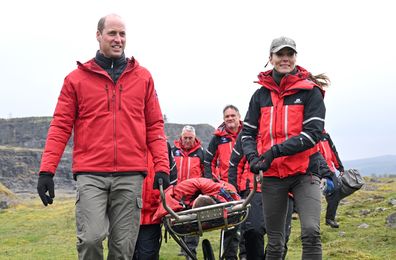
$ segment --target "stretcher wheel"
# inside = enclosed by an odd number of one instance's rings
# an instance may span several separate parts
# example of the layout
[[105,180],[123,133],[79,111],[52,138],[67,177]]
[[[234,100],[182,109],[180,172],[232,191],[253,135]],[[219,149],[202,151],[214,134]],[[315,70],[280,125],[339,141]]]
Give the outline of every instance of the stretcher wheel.
[[208,239],[204,239],[202,242],[202,246],[203,252],[204,260],[215,260],[213,250],[209,240]]

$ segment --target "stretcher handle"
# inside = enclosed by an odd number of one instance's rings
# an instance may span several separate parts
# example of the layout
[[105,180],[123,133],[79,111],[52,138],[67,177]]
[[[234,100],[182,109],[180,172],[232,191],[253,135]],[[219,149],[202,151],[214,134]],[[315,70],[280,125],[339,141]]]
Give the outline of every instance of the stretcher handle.
[[173,217],[177,220],[181,219],[180,218],[166,203],[165,196],[163,188],[163,181],[161,177],[159,180],[158,178],[159,187],[160,191],[161,201],[163,206],[167,211]]
[[263,177],[263,173],[260,169],[259,174],[254,174],[254,177],[253,188],[249,193],[249,194],[245,200],[242,205],[242,208],[246,208],[247,206],[251,201],[253,197],[256,192],[257,186],[258,181],[262,181],[261,180]]

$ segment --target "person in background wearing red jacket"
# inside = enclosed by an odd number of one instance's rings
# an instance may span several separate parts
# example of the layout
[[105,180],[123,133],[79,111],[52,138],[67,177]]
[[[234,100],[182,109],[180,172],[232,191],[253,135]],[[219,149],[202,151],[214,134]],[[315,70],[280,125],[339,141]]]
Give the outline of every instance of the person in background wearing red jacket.
[[[214,180],[220,180],[228,182],[229,163],[233,147],[234,147],[237,137],[242,128],[242,123],[240,119],[240,114],[238,108],[233,105],[227,105],[223,110],[223,118],[224,122],[217,128],[211,140],[205,153],[204,168],[204,175],[206,178],[210,178]],[[237,259],[237,250],[239,242],[239,235],[237,232],[238,227],[224,232],[224,244],[226,249],[225,253],[226,259]]]
[[204,167],[204,174],[206,178],[211,178],[228,182],[228,175],[229,163],[230,157],[238,135],[242,128],[242,123],[240,119],[240,114],[238,108],[233,105],[227,105],[223,110],[223,118],[224,122],[215,130],[214,135],[211,140],[209,144],[205,154]]
[[[148,157],[148,173],[144,181],[142,194],[143,202],[143,206],[141,212],[141,223],[134,253],[133,260],[159,260],[159,253],[162,239],[161,234],[161,221],[159,220],[154,221],[153,216],[160,204],[160,195],[159,190],[154,190],[153,187],[155,172],[151,154],[149,152]],[[177,172],[176,165],[171,152],[170,144],[167,141],[168,149],[168,154],[170,165],[170,181],[176,184]]]
[[331,139],[329,134],[324,131],[320,143],[320,150],[326,162],[329,169],[327,170],[331,171],[330,178],[323,178],[324,183],[325,181],[326,190],[330,190],[333,192],[325,192],[325,196],[327,203],[326,215],[326,219],[325,223],[334,229],[340,227],[335,218],[338,206],[341,199],[339,189],[340,191],[340,186],[335,170],[336,168],[342,175],[344,171],[344,167],[339,157],[336,147]]
[[296,65],[297,53],[295,41],[286,37],[280,37],[273,40],[270,46],[269,61],[274,69],[259,73],[257,82],[260,86],[252,96],[242,130],[242,143],[243,151],[249,161],[250,169],[255,174],[263,171],[263,179],[261,185],[263,204],[263,211],[268,239],[266,250],[266,259],[281,259],[285,248],[285,225],[288,207],[288,192],[292,193],[301,224],[302,259],[322,260],[322,251],[320,231],[321,198],[320,181],[321,175],[318,171],[318,161],[322,156],[319,151],[318,145],[324,126],[326,110],[323,99],[324,89],[329,83],[328,77],[322,74],[314,76],[302,67]]
[[[256,260],[264,259],[264,244],[265,226],[262,208],[262,202],[260,185],[259,183],[256,192],[250,204],[251,205],[247,219],[240,227],[241,235],[240,234],[239,253],[239,259]],[[238,135],[238,136],[232,152],[229,164],[229,172],[228,177],[229,183],[235,186],[240,196],[244,199],[246,199],[248,195],[253,188],[254,176],[250,171],[249,165],[242,149],[241,134]]]
[[124,52],[126,41],[126,31],[125,24],[121,17],[115,14],[110,14],[100,19],[97,27],[96,38],[99,44],[99,49],[93,59],[85,63],[78,62],[78,68],[66,76],[49,129],[40,167],[37,187],[38,193],[44,205],[52,204],[55,196],[53,177],[68,140],[73,132],[74,136],[73,151],[73,171],[77,186],[76,206],[77,248],[79,259],[103,259],[103,241],[108,237],[108,259],[132,259],[140,224],[140,215],[142,204],[141,194],[143,181],[148,171],[147,162],[148,151],[152,153],[155,173],[153,188],[158,189],[159,179],[163,179],[165,186],[169,185],[169,164],[163,118],[151,74],[133,58],[126,58]]
[[203,177],[204,167],[204,152],[202,147],[201,142],[196,136],[195,128],[189,125],[183,126],[183,128],[179,139],[174,141],[174,146],[172,149],[172,153],[176,163],[178,173],[177,182],[192,178]]
[[[177,168],[177,184],[187,179],[203,177],[204,161],[204,152],[202,147],[201,142],[196,136],[195,128],[189,125],[183,126],[183,128],[179,139],[174,141],[174,146],[172,149],[172,153],[175,159],[176,164]],[[199,236],[186,236],[182,238],[185,242],[190,250],[196,255],[196,249],[199,243]],[[187,253],[182,249],[179,255],[186,256],[187,259]]]

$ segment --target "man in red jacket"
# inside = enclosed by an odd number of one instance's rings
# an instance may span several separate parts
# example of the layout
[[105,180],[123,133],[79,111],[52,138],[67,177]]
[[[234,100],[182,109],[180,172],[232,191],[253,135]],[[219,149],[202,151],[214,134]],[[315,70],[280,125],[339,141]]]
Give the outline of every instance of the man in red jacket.
[[124,52],[126,41],[125,23],[119,15],[111,14],[99,19],[96,35],[99,46],[96,57],[85,63],[78,63],[78,68],[66,76],[48,133],[40,168],[37,189],[44,206],[52,203],[55,196],[53,177],[65,147],[73,131],[74,135],[73,154],[73,171],[77,184],[76,214],[77,236],[77,247],[79,259],[103,259],[103,241],[108,236],[108,259],[132,259],[140,222],[142,184],[147,171],[147,153],[152,152],[155,172],[154,189],[158,189],[158,180],[163,178],[165,185],[169,184],[169,164],[163,118],[151,74],[133,58],[126,58]]
[[[242,123],[240,120],[240,114],[238,108],[233,105],[227,105],[223,110],[223,122],[216,130],[209,144],[205,154],[204,169],[204,174],[206,178],[211,178],[215,180],[220,180],[228,182],[229,163],[232,151],[238,135],[242,128]],[[237,250],[239,242],[239,236],[236,228],[229,230],[225,231],[224,235],[225,253],[226,259],[237,259]]]
[[174,141],[174,146],[172,149],[172,153],[174,157],[176,163],[178,175],[177,182],[192,178],[203,177],[204,163],[204,152],[202,147],[201,142],[196,136],[195,128],[189,125],[183,126],[182,132],[179,139]]
[[[182,132],[179,139],[174,141],[175,146],[172,149],[172,153],[174,157],[176,163],[177,169],[177,184],[187,179],[203,177],[204,161],[204,154],[201,142],[196,136],[195,128],[189,125],[183,126]],[[199,236],[184,236],[183,239],[191,251],[196,255],[196,249],[199,243]],[[179,254],[187,257],[187,254],[182,248]]]

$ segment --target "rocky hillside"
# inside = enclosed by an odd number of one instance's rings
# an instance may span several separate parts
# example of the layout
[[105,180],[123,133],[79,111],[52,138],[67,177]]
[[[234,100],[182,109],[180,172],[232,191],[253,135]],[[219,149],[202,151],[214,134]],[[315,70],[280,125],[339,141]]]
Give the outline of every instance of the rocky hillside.
[[[28,118],[0,119],[0,183],[2,183],[8,188],[15,192],[25,192],[34,191],[37,183],[37,175],[33,174],[38,172],[42,150],[45,144],[46,137],[51,117],[30,117]],[[71,152],[73,143],[71,138],[58,167],[55,182],[58,189],[74,189],[74,184],[71,172]],[[212,126],[205,124],[193,125],[196,128],[197,136],[202,142],[204,148],[206,148],[214,131]],[[174,140],[178,138],[184,125],[168,123],[165,126],[165,132],[172,146]]]

